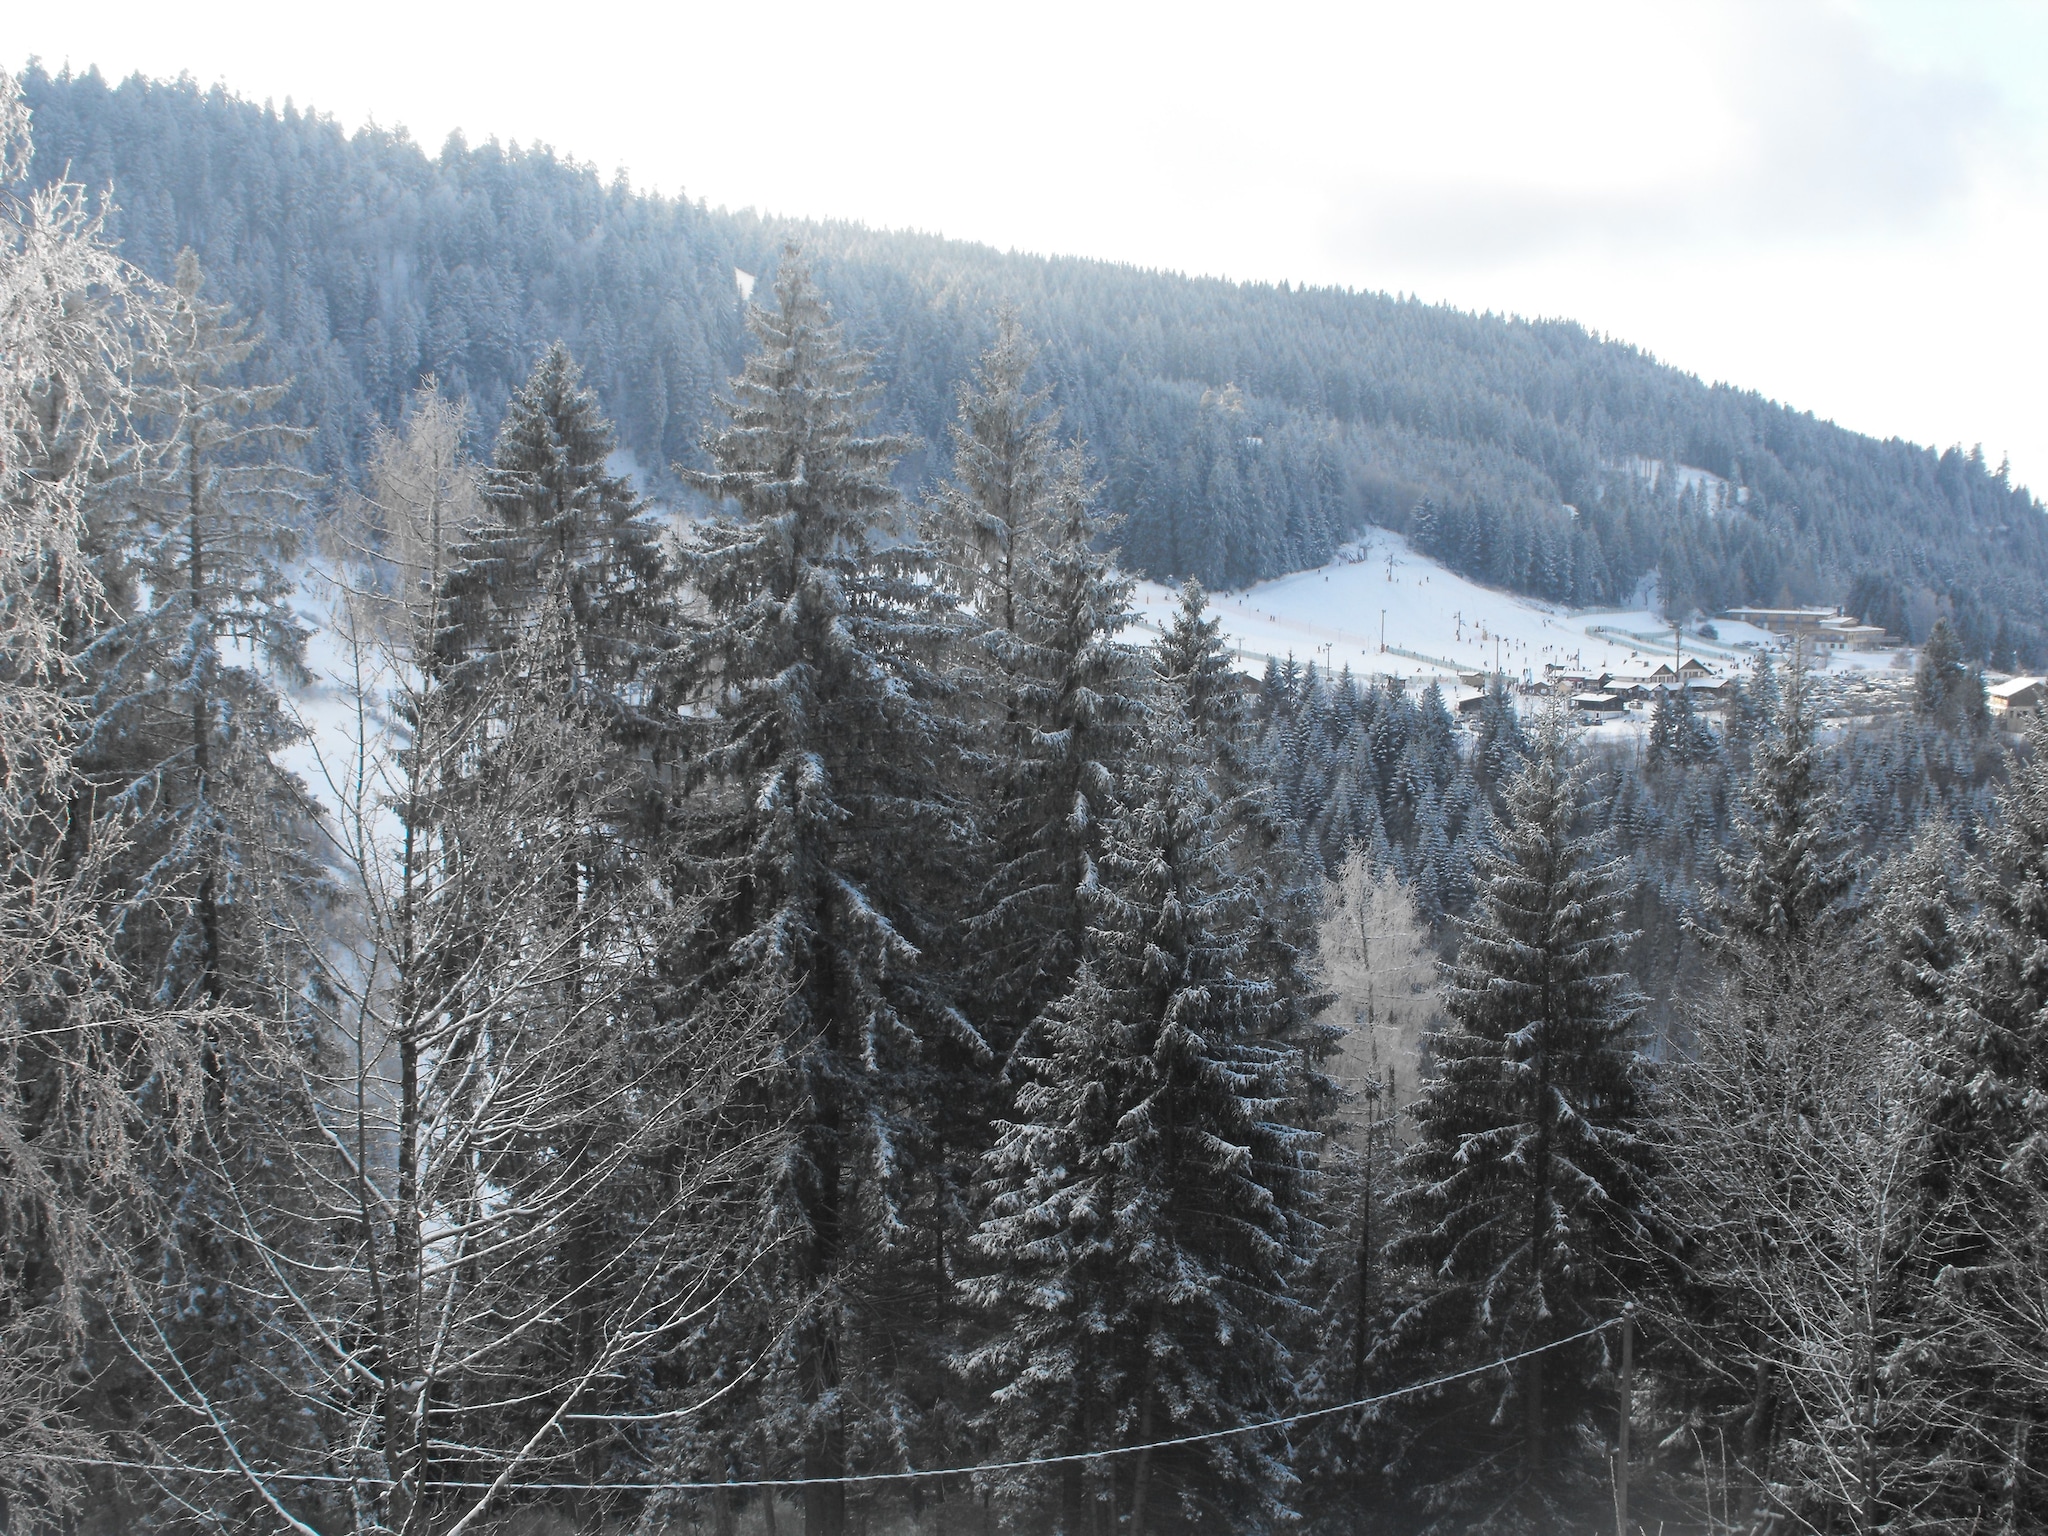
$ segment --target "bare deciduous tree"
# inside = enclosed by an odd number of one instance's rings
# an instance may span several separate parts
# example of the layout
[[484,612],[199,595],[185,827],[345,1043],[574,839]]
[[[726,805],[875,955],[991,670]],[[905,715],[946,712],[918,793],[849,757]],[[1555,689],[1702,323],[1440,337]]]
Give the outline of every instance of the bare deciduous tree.
[[[261,1309],[279,1319],[279,1351],[296,1359],[302,1403],[327,1427],[322,1462],[340,1482],[308,1481],[304,1453],[258,1424],[217,1424],[215,1457],[264,1461],[263,1491],[280,1516],[369,1532],[469,1532],[510,1502],[603,1503],[529,1485],[625,1481],[718,1385],[664,1383],[658,1362],[749,1261],[750,1236],[723,1204],[773,1148],[773,1135],[733,1138],[720,1110],[762,1061],[756,1018],[742,1005],[666,1018],[653,965],[675,914],[661,910],[659,882],[578,890],[579,841],[606,819],[604,741],[564,705],[544,658],[562,653],[559,606],[545,611],[520,646],[533,667],[508,667],[486,687],[449,688],[438,642],[448,548],[475,510],[475,470],[460,457],[460,411],[423,396],[406,435],[379,443],[370,486],[336,551],[336,671],[321,755],[338,861],[353,891],[348,917],[325,936],[326,1051],[275,1056],[312,1134],[284,1135],[272,1152],[328,1237],[311,1249],[274,1244],[253,1209],[234,1236],[260,1256]],[[589,1264],[565,1265],[564,1248],[594,1227],[609,1238]],[[613,1447],[599,1463],[584,1453],[599,1439]]]
[[[123,843],[122,823],[94,807],[73,761],[84,717],[76,649],[103,619],[105,599],[87,551],[85,497],[128,413],[132,356],[153,334],[149,284],[119,259],[79,185],[60,180],[24,198],[0,193],[0,1521],[24,1530],[65,1517],[87,1463],[108,1453],[78,1410],[92,1383],[83,1348],[91,1320],[132,1298],[131,1239],[150,1211],[144,1149],[183,1128],[193,1061],[176,1015],[124,1009],[105,925],[106,876]],[[0,181],[19,186],[31,170],[29,119],[14,78],[0,74]]]

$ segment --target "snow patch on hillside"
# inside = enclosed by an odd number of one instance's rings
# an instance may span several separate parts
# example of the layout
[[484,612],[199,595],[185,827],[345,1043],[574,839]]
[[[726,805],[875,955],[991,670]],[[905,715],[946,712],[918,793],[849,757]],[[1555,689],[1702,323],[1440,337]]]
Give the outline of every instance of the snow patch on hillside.
[[1715,515],[1746,504],[1750,495],[1747,486],[1732,485],[1726,478],[1700,467],[1634,455],[1623,466],[1654,489],[1667,484],[1674,495],[1695,494],[1703,510]]

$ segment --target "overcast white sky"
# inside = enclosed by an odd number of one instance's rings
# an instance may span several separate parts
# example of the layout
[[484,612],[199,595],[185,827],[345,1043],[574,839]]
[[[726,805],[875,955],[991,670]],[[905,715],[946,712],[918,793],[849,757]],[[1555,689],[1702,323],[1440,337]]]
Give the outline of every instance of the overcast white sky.
[[361,0],[342,6],[105,0],[31,7],[9,0],[0,60],[220,81],[240,94],[406,128],[431,150],[458,127],[472,139],[540,140],[647,187],[730,205],[920,228],[1024,250],[1084,254],[1192,272],[1403,291],[1469,308],[1576,318],[1703,376],[1753,387],[1861,430],[1939,444],[1980,442],[2039,492],[2048,492],[2048,265],[2048,0],[1635,0],[1631,3],[1119,3],[1115,0],[910,3],[447,4]]

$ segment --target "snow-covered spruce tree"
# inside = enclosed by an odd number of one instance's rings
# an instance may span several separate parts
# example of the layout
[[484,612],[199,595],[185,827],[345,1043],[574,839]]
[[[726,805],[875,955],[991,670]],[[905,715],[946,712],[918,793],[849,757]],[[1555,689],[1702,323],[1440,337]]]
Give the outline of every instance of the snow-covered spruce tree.
[[973,957],[974,1016],[993,1047],[1006,1055],[1026,1026],[1071,980],[1080,953],[1086,889],[1094,882],[1101,835],[1115,806],[1117,773],[1134,746],[1150,678],[1142,657],[1119,635],[1129,622],[1131,579],[1118,571],[1080,448],[1059,450],[1046,390],[1027,391],[1035,350],[1006,311],[993,344],[960,392],[953,481],[936,500],[931,527],[950,549],[943,568],[972,621],[966,648],[974,664],[969,684],[982,714],[986,773],[981,795],[988,873],[965,922],[964,941]]
[[544,353],[508,405],[482,485],[487,515],[465,532],[447,574],[448,624],[466,672],[503,666],[499,652],[515,648],[551,604],[565,607],[570,622],[560,629],[561,664],[590,725],[621,745],[647,746],[659,733],[649,705],[658,662],[673,643],[674,577],[661,551],[658,528],[627,480],[607,467],[616,437],[567,348],[558,342]]
[[[1198,581],[1184,583],[1175,613],[1152,653],[1153,669],[1166,697],[1176,702],[1223,809],[1234,869],[1252,882],[1256,926],[1251,966],[1281,986],[1283,1007],[1275,1015],[1275,1035],[1301,1046],[1311,1064],[1323,1062],[1335,1048],[1341,1030],[1315,1022],[1327,1000],[1310,982],[1306,958],[1320,914],[1321,860],[1304,855],[1301,826],[1280,811],[1256,761],[1252,692],[1247,680],[1231,666],[1220,626]],[[1297,1081],[1308,1098],[1298,1107],[1304,1123],[1316,1123],[1334,1108],[1335,1085],[1312,1070]],[[1324,765],[1329,779],[1337,777],[1334,765]]]
[[[1829,1394],[1827,1382],[1800,1377],[1807,1324],[1784,1303],[1788,1255],[1811,1256],[1840,1240],[1821,1229],[1846,1219],[1829,1201],[1797,1194],[1813,1167],[1812,1140],[1824,1135],[1835,1147],[1864,1132],[1854,1120],[1857,1081],[1841,1076],[1851,1062],[1876,1070],[1888,1057],[1878,990],[1869,985],[1871,961],[1854,939],[1850,901],[1858,869],[1818,744],[1805,674],[1793,667],[1775,689],[1774,712],[1751,748],[1751,772],[1738,797],[1730,846],[1720,855],[1723,886],[1704,895],[1713,926],[1701,934],[1721,974],[1685,1013],[1694,1048],[1671,1074],[1667,1123],[1667,1208],[1683,1242],[1660,1324],[1685,1346],[1665,1376],[1675,1412],[1711,1428],[1717,1439],[1705,1474],[1718,1475],[1722,1453],[1741,1485],[1728,1494],[1765,1512],[1786,1468],[1781,1454],[1788,1441],[1809,1436],[1808,1418],[1826,1415],[1799,1397],[1804,1385]],[[1890,1242],[1900,1207],[1891,1200],[1882,1206]],[[1873,1147],[1870,1154],[1889,1168],[1891,1151]]]
[[904,440],[872,432],[868,358],[847,345],[799,252],[785,250],[770,304],[749,314],[758,347],[733,385],[729,424],[706,437],[713,470],[693,478],[702,491],[737,505],[693,529],[679,556],[702,611],[680,654],[690,696],[688,783],[671,816],[684,873],[706,897],[697,924],[673,953],[678,985],[690,1008],[713,1006],[722,996],[761,1000],[774,1010],[778,1057],[755,1108],[757,1129],[787,1124],[792,1138],[759,1211],[773,1259],[755,1285],[734,1287],[700,1347],[707,1369],[736,1369],[766,1349],[753,1389],[729,1400],[730,1455],[765,1459],[765,1470],[827,1480],[804,1490],[807,1536],[838,1536],[848,1518],[842,1472],[902,1465],[925,1432],[914,1395],[893,1373],[898,1353],[921,1340],[943,1295],[912,1202],[930,1192],[924,1160],[934,1053],[982,1049],[948,998],[930,954],[962,855],[964,814],[947,789],[957,779],[955,731],[934,706],[940,655],[958,632],[889,475]]
[[1179,604],[1154,653],[1154,667],[1178,692],[1197,740],[1222,777],[1216,788],[1226,795],[1243,795],[1251,772],[1248,760],[1254,697],[1247,679],[1231,666],[1220,617],[1210,613],[1207,596],[1200,583],[1191,579],[1181,587]]
[[1733,941],[1788,950],[1837,932],[1851,914],[1843,904],[1857,877],[1856,859],[1829,781],[1824,753],[1817,739],[1809,684],[1804,671],[1795,667],[1775,689],[1769,726],[1752,750],[1751,772],[1736,809],[1733,846],[1722,858],[1723,891],[1708,903],[1717,931]]
[[1914,703],[1917,714],[1951,731],[1981,732],[1989,723],[1983,671],[1965,657],[1962,641],[1946,618],[1938,619],[1921,650],[1915,669]]
[[[1630,1257],[1649,1233],[1652,1161],[1644,1130],[1646,1070],[1634,1046],[1639,1006],[1622,964],[1623,870],[1579,831],[1584,774],[1563,716],[1551,713],[1534,730],[1528,762],[1508,783],[1497,851],[1481,860],[1476,908],[1464,923],[1458,960],[1445,968],[1444,1008],[1451,1022],[1427,1041],[1435,1071],[1411,1105],[1412,1139],[1396,1167],[1398,1235],[1388,1252],[1408,1273],[1409,1298],[1395,1320],[1387,1349],[1420,1372],[1471,1364],[1544,1345],[1615,1317],[1630,1289]],[[1606,1340],[1598,1336],[1532,1356],[1505,1370],[1460,1382],[1397,1409],[1403,1443],[1393,1476],[1416,1488],[1434,1530],[1546,1530],[1595,1510],[1607,1493],[1603,1442],[1614,1421],[1614,1384]]]
[[1965,868],[1964,905],[1955,903],[1938,873],[1922,872],[1913,920],[1896,924],[1892,944],[1917,966],[1915,991],[1930,1000],[1920,1112],[1929,1142],[1921,1181],[1931,1223],[1923,1257],[1913,1277],[1917,1372],[1941,1383],[1958,1401],[1948,1422],[1928,1426],[1925,1460],[1951,1474],[1930,1514],[2000,1533],[2036,1529],[2048,1518],[2048,1275],[2048,1143],[2042,1106],[2048,1102],[2048,979],[2040,959],[2048,949],[2048,733],[2037,723],[1998,796],[1998,810]]
[[[1279,1041],[1291,988],[1262,972],[1251,949],[1253,889],[1233,868],[1227,821],[1177,691],[1169,685],[1105,848],[1080,972],[1034,1033],[1016,1113],[984,1163],[987,1203],[974,1245],[988,1267],[965,1288],[988,1331],[965,1365],[991,1392],[985,1421],[1006,1458],[1132,1445],[1234,1425],[1279,1411],[1291,1398],[1291,1360],[1285,1341],[1299,1309],[1289,1294],[1313,1240],[1314,1136],[1289,1120],[1303,1063],[1299,1049]],[[1062,1531],[1261,1530],[1286,1521],[1291,1480],[1279,1437],[1260,1434],[1100,1460],[1059,1478],[1003,1477],[992,1486],[1022,1514],[1050,1494]]]
[[929,508],[929,537],[948,587],[990,631],[981,643],[997,672],[1024,664],[1023,658],[1007,658],[1003,642],[1021,631],[1030,604],[1031,562],[1047,535],[1049,503],[1060,461],[1058,412],[1049,405],[1050,389],[1030,387],[1038,351],[1011,308],[998,314],[996,338],[978,360],[972,377],[956,386],[957,418],[949,430],[953,449],[952,476]]
[[1661,690],[1655,702],[1646,751],[1647,765],[1653,771],[1666,768],[1684,769],[1712,758],[1719,748],[1711,729],[1699,717],[1693,705],[1689,689]]

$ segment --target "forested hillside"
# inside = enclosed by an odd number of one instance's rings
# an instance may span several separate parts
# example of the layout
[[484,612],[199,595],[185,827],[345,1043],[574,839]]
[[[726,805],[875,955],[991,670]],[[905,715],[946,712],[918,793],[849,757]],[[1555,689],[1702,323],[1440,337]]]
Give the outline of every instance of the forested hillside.
[[[1620,1526],[1687,1534],[2036,1532],[2048,1524],[2044,949],[2048,944],[2048,721],[2012,740],[1952,626],[1937,619],[1908,686],[1843,685],[1761,655],[1711,720],[1683,690],[1659,700],[1640,752],[1497,680],[1467,713],[1430,688],[1276,661],[1258,683],[1236,668],[1199,582],[1142,644],[1112,502],[1061,413],[1031,331],[998,312],[938,434],[887,431],[895,404],[793,244],[744,314],[737,361],[672,481],[705,515],[673,520],[619,470],[617,430],[567,344],[540,347],[484,428],[472,400],[421,384],[360,445],[303,402],[189,248],[161,284],[121,258],[81,188],[45,167],[13,79],[0,83],[0,237],[0,1530],[32,1536],[287,1530],[307,1535],[829,1536],[1542,1536]],[[848,257],[838,282],[868,315],[931,313],[862,291]],[[602,239],[559,251],[564,271],[603,266]],[[518,204],[475,211],[486,244]]]
[[[1945,615],[1974,655],[2005,664],[2048,661],[2048,524],[2036,500],[1976,452],[1867,439],[1736,388],[1711,387],[1574,324],[1477,316],[1377,294],[1197,280],[1090,261],[1013,255],[933,237],[774,221],[638,194],[546,149],[448,143],[433,155],[404,137],[174,84],[31,73],[24,80],[46,164],[115,194],[124,253],[162,279],[184,245],[198,252],[221,296],[258,320],[266,338],[258,370],[297,382],[290,414],[314,430],[323,467],[353,475],[377,423],[395,420],[423,375],[472,400],[478,440],[487,440],[516,383],[552,340],[567,341],[618,423],[621,442],[659,489],[673,489],[668,465],[702,467],[699,428],[743,348],[738,272],[766,279],[785,238],[798,238],[854,337],[877,353],[888,421],[921,440],[898,472],[911,483],[933,475],[954,393],[1006,303],[1045,341],[1044,370],[1071,428],[1086,438],[1123,522],[1125,560],[1143,573],[1231,586],[1321,561],[1359,521],[1383,522],[1477,579],[1582,605],[1622,600],[1653,570],[1669,609],[1852,598],[1918,640]],[[1728,484],[1655,470],[1687,464]]]

